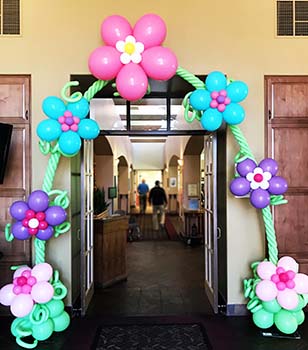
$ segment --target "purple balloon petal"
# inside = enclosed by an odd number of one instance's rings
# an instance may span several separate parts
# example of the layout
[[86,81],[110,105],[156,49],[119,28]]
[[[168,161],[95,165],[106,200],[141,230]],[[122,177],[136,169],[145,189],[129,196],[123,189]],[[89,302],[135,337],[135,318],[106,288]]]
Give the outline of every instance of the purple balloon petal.
[[37,234],[36,233],[36,238],[37,238],[41,240],[46,240],[50,239],[53,235],[54,231],[53,227],[49,226],[44,230],[39,230]]
[[288,185],[286,180],[282,177],[278,176],[274,176],[269,182],[269,186],[268,190],[271,194],[276,195],[280,195],[286,192],[288,188]]
[[268,192],[268,191],[261,189],[257,189],[252,191],[250,197],[250,201],[253,206],[258,209],[262,209],[266,207],[270,204],[270,195]]
[[278,165],[276,161],[274,159],[270,158],[265,158],[267,159],[264,159],[260,162],[259,167],[260,167],[265,171],[270,172],[274,177],[278,171]]
[[22,224],[22,222],[17,222],[13,224],[12,229],[12,233],[15,238],[19,240],[25,240],[29,238],[30,236],[29,231],[28,233],[28,228],[24,227]]
[[240,177],[232,180],[230,184],[230,190],[232,193],[233,194],[237,196],[243,196],[249,193],[250,189],[250,182],[244,178]]
[[22,220],[25,218],[25,214],[28,209],[29,211],[29,208],[26,202],[22,201],[17,201],[13,203],[10,208],[10,212],[11,216],[17,220]]
[[47,193],[43,191],[39,190],[35,190],[37,191],[32,192],[29,197],[28,200],[28,204],[31,209],[37,212],[43,212],[48,208],[49,202],[49,198]]
[[62,207],[58,206],[52,206],[48,208],[45,213],[46,215],[46,219],[47,223],[53,226],[55,226],[61,224],[66,220],[66,216],[67,216],[66,212]]
[[252,160],[248,158],[247,159],[237,164],[237,165],[236,169],[239,174],[240,175],[244,177],[249,173],[253,171],[256,167],[257,166],[255,162]]

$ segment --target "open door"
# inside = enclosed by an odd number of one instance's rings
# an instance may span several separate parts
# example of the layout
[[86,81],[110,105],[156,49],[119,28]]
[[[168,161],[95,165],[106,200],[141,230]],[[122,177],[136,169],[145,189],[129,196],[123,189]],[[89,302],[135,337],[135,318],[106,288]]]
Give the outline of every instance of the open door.
[[204,149],[204,190],[205,194],[204,207],[205,212],[204,219],[205,221],[204,226],[205,230],[204,235],[205,263],[205,290],[209,300],[213,308],[214,313],[218,313],[218,276],[217,231],[217,151],[217,140],[216,135],[205,136]]
[[84,316],[94,293],[94,273],[93,269],[94,263],[93,228],[93,214],[94,210],[93,205],[94,170],[93,163],[93,141],[84,141],[84,144],[81,163],[81,180],[82,178],[81,187],[81,264],[81,315]]

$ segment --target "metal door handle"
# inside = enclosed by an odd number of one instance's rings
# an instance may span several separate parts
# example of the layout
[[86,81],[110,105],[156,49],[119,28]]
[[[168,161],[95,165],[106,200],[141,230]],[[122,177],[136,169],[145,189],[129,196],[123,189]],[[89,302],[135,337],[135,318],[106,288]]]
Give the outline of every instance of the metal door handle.
[[217,233],[218,231],[217,240],[219,240],[220,239],[222,235],[222,231],[220,227],[218,225],[217,227]]

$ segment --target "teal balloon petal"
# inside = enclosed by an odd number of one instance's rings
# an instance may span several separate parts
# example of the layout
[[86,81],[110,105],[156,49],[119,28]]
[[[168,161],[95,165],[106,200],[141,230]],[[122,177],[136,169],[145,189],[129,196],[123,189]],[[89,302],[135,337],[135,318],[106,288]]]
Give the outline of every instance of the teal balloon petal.
[[225,76],[222,72],[216,71],[214,71],[209,74],[206,79],[205,82],[207,88],[210,92],[215,91],[219,91],[227,88],[227,80]]
[[244,100],[247,97],[248,93],[248,88],[247,84],[241,81],[233,81],[227,88],[227,95],[231,100],[231,102],[240,102]]
[[286,334],[290,334],[294,333],[297,329],[298,325],[296,317],[290,312],[286,310],[282,309],[277,313],[275,314],[274,319],[275,324],[279,331]]
[[304,322],[305,318],[305,314],[301,309],[300,311],[294,312],[292,312],[292,314],[296,319],[298,325],[300,325]]
[[190,104],[194,109],[201,111],[203,111],[209,108],[211,100],[212,100],[210,94],[207,90],[199,89],[197,89],[191,94],[189,98]]
[[208,108],[203,114],[201,118],[201,124],[204,129],[210,131],[214,131],[218,129],[221,125],[223,120],[222,116],[222,112],[221,114],[217,109]]
[[43,111],[49,118],[54,119],[58,119],[61,115],[62,117],[65,111],[66,111],[66,107],[63,101],[57,97],[53,96],[49,96],[43,100],[42,107]]
[[53,119],[46,119],[39,123],[37,127],[37,134],[42,140],[50,142],[55,140],[59,138],[62,132],[60,123],[57,121]]
[[260,310],[254,313],[253,316],[253,321],[258,328],[265,329],[270,328],[274,323],[274,317],[273,313],[271,313],[263,309],[260,309]]
[[221,114],[223,114],[223,117],[226,122],[231,125],[235,125],[240,123],[244,120],[245,116],[245,112],[242,106],[238,104],[234,103],[230,103],[232,104],[227,105],[225,111]]
[[83,119],[78,126],[78,133],[82,138],[87,140],[94,139],[99,135],[100,131],[100,129],[96,121],[91,119]]
[[270,301],[263,301],[262,304],[265,311],[267,311],[271,313],[276,313],[281,310],[281,306],[280,305],[277,301],[278,300],[274,299]]
[[62,133],[59,139],[59,146],[60,150],[64,155],[69,156],[74,156],[80,150],[81,146],[81,141],[80,137],[77,133],[70,130]]
[[77,102],[72,103],[68,103],[67,108],[67,110],[71,111],[73,115],[73,116],[83,119],[88,115],[89,111],[89,104],[88,102],[84,97]]

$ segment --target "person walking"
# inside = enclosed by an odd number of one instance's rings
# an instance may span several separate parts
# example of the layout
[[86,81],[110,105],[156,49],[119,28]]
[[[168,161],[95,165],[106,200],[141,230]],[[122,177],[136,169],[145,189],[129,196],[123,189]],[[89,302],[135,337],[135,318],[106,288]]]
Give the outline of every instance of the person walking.
[[167,199],[165,191],[161,186],[160,188],[160,181],[156,181],[155,183],[155,187],[154,187],[150,190],[149,197],[149,203],[152,204],[153,210],[153,227],[154,231],[159,229],[159,224],[163,227],[165,223],[165,208],[167,204]]
[[140,210],[140,214],[145,214],[146,210],[147,200],[147,193],[149,192],[149,188],[145,181],[145,179],[142,179],[142,182],[138,185],[137,189],[139,196],[139,202]]

